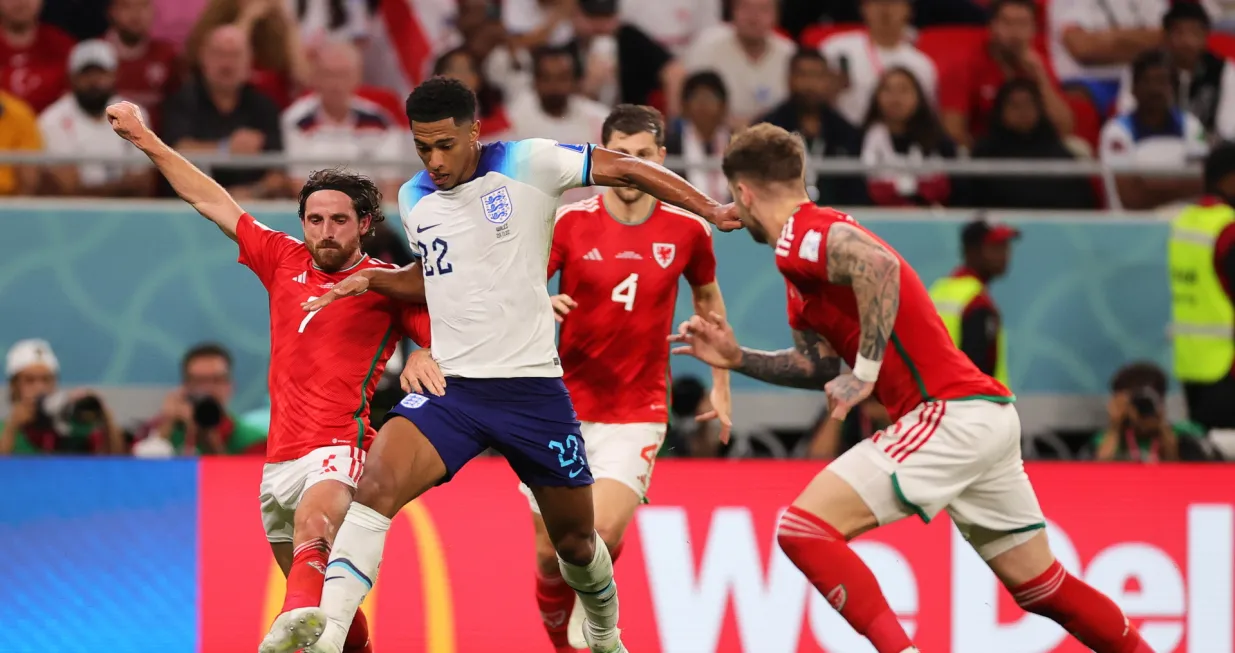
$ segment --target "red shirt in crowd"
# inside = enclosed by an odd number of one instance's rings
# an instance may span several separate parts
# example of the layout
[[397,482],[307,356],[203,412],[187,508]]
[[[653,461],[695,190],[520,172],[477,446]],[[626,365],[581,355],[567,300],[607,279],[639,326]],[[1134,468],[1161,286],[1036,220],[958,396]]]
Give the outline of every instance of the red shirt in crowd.
[[71,37],[56,27],[39,23],[34,40],[29,45],[19,48],[9,43],[4,33],[0,31],[0,87],[28,103],[38,113],[58,99],[68,89],[67,64],[69,55],[75,44]]
[[[969,135],[976,140],[986,134],[991,120],[996,97],[1003,84],[1013,79],[1034,79],[1032,72],[1021,65],[1010,70],[993,56],[989,41],[983,41],[979,47],[968,56],[957,59],[957,64],[940,77],[940,96],[939,100],[941,112],[959,113],[967,118]],[[1044,65],[1054,87],[1059,88],[1059,83],[1049,65]]]
[[126,46],[112,31],[106,37],[116,50],[119,60],[116,85],[117,94],[141,106],[157,126],[161,115],[161,104],[178,87],[180,80],[180,69],[176,48],[169,42],[152,39],[133,47]]

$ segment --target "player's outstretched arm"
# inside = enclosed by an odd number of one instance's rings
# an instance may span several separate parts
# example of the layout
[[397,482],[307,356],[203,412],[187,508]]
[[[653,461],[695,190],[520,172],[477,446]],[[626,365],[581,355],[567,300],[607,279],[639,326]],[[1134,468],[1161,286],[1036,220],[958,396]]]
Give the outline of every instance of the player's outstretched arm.
[[596,146],[592,151],[592,180],[596,185],[615,187],[632,187],[637,188],[667,203],[684,209],[704,218],[723,231],[730,231],[741,227],[732,205],[723,205],[709,197],[678,175],[658,164]]
[[180,155],[164,142],[145,125],[138,107],[128,102],[121,102],[108,107],[106,112],[109,122],[116,133],[146,154],[180,197],[193,206],[200,214],[214,222],[226,235],[235,240],[237,224],[244,211],[227,192],[224,188]]
[[410,303],[425,303],[424,282],[419,262],[396,269],[371,268],[354,273],[334,286],[321,296],[303,303],[302,308],[307,312],[318,311],[338,299],[356,296],[372,291],[399,301]]
[[863,381],[873,382],[891,339],[899,307],[900,289],[900,263],[897,257],[871,236],[852,224],[837,221],[829,229],[826,249],[827,273],[830,283],[851,286],[856,299],[861,334],[859,339],[858,356],[854,366],[854,376]]
[[765,351],[741,348],[741,358],[734,370],[746,376],[775,385],[821,391],[827,383],[840,374],[842,361],[825,339],[813,333],[793,330],[794,347],[778,351]]

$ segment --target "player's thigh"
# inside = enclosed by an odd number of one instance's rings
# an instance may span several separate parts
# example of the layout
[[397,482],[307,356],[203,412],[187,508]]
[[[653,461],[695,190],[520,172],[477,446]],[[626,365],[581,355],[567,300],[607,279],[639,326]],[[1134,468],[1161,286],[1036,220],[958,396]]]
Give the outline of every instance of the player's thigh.
[[594,509],[591,485],[572,486],[542,485],[529,485],[541,509],[541,516],[549,539],[557,555],[567,562],[583,567],[592,560],[595,543]]
[[1044,536],[1045,520],[1035,492],[1025,471],[1021,453],[1019,418],[1014,406],[975,402],[983,405],[974,408],[984,414],[982,422],[989,430],[984,437],[992,448],[992,459],[975,479],[948,505],[948,511],[958,529],[979,555],[990,564],[999,559],[1003,572],[995,572],[1002,577],[1019,577],[1025,573],[1031,573],[1028,581],[1046,569],[1052,560]]
[[295,513],[295,529],[294,540],[297,545],[306,541],[321,538],[333,543],[334,536],[347,513],[356,488],[363,472],[366,453],[358,447],[352,447],[348,453],[350,460],[347,464],[348,472],[324,470],[313,475],[307,480],[305,489]]
[[452,382],[450,393],[440,398],[411,393],[390,411],[390,417],[381,428],[366,458],[364,472],[357,487],[355,500],[392,518],[404,505],[436,485],[447,482],[469,461],[484,451],[486,447],[478,427],[468,416],[467,392]]
[[309,468],[303,459],[264,464],[259,489],[259,501],[261,517],[268,541],[272,544],[285,543],[289,545],[293,542],[295,526],[295,510],[302,492]]

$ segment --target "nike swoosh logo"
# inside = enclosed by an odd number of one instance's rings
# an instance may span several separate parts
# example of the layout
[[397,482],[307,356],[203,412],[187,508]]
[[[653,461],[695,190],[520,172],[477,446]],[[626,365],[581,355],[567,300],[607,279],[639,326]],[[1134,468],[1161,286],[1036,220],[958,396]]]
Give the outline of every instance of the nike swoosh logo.
[[433,228],[440,225],[440,223],[424,227],[417,226],[416,233],[422,233]]
[[574,478],[578,476],[583,470],[582,468],[573,471],[569,474],[570,478]]
[[331,580],[340,579],[344,579],[347,577],[343,576],[330,576],[325,578],[323,582],[327,582]]

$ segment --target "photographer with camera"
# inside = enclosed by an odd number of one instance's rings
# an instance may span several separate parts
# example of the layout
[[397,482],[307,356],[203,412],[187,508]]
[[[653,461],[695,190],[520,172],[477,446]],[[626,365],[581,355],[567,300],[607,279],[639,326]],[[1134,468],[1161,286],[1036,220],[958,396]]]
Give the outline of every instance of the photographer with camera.
[[17,342],[7,352],[5,369],[9,384],[10,413],[0,429],[0,454],[63,453],[123,453],[125,449],[124,434],[113,422],[107,409],[98,396],[87,390],[63,391],[58,388],[59,363],[49,344],[45,340],[31,339]]
[[1205,434],[1202,428],[1194,423],[1185,421],[1173,423],[1168,420],[1165,409],[1167,379],[1164,371],[1152,363],[1139,362],[1127,365],[1117,371],[1111,382],[1111,396],[1108,402],[1108,427],[1094,437],[1094,458],[1100,461],[1164,462],[1171,461],[1205,459],[1205,454],[1199,444]]
[[235,418],[227,411],[233,390],[231,374],[232,355],[219,344],[205,343],[194,346],[185,353],[181,364],[182,384],[166,396],[159,415],[146,426],[143,437],[135,447],[135,453],[143,456],[213,454],[264,454],[267,434],[264,429]]

